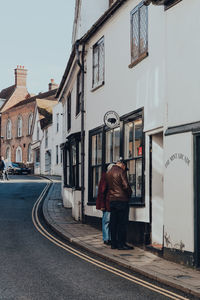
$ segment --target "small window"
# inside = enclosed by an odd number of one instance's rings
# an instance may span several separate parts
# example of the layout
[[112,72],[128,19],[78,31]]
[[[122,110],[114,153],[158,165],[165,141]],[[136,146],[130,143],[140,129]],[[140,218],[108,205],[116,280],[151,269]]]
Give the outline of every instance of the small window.
[[60,163],[59,162],[58,149],[58,145],[56,145],[56,164]]
[[48,146],[48,129],[46,129],[45,132],[45,148],[49,147]]
[[148,55],[148,7],[144,5],[141,2],[131,13],[131,65],[128,67],[131,67],[135,65],[141,61],[142,59]]
[[27,160],[28,162],[32,162],[32,153],[31,144],[29,144],[28,147]]
[[16,150],[16,162],[22,162],[22,150],[20,146],[18,146]]
[[30,114],[28,120],[28,135],[32,134],[31,133],[32,123],[33,118],[33,114]]
[[40,126],[38,121],[37,126],[37,140],[39,140],[39,126]]
[[71,128],[71,94],[69,94],[67,100],[67,130],[69,131]]
[[59,130],[59,113],[57,113],[56,116],[56,132],[60,131]]
[[102,85],[103,83],[104,85],[104,38],[102,37],[93,47],[93,78],[92,87],[94,88]]
[[76,107],[76,115],[78,115],[81,109],[81,104],[82,88],[81,73],[81,71],[80,71],[77,76],[77,92]]
[[17,122],[17,137],[22,137],[22,118],[23,117],[19,116]]
[[6,129],[6,137],[7,139],[11,139],[12,134],[11,136],[12,124],[10,118],[7,122]]
[[92,197],[94,201],[97,197],[98,189],[98,185],[101,177],[102,163],[102,134],[101,132],[96,134],[91,137],[91,142],[92,146],[91,153],[92,157],[91,158],[91,168],[92,186]]
[[9,163],[11,160],[11,149],[9,145],[6,149],[6,158]]

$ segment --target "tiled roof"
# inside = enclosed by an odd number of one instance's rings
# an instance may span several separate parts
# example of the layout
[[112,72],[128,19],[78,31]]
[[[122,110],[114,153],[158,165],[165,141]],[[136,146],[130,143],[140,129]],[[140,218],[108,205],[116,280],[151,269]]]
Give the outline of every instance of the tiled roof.
[[40,122],[41,128],[42,129],[51,124],[52,122],[52,108],[58,103],[56,99],[54,99],[54,101],[47,99],[36,99],[37,107],[38,109]]
[[43,93],[39,93],[39,94],[34,96],[27,99],[25,99],[21,101],[14,106],[11,108],[13,108],[26,104],[36,101],[36,99],[40,99],[55,100],[55,96],[57,91],[57,89],[56,89]]
[[13,93],[15,89],[15,85],[13,85],[9,87],[4,89],[0,92],[0,99],[3,99],[8,100],[11,96]]

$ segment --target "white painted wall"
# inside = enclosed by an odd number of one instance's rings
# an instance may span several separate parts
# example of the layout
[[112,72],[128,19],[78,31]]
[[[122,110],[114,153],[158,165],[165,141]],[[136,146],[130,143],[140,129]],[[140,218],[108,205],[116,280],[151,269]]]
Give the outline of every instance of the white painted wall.
[[[193,207],[193,138],[191,132],[180,134],[165,137],[165,141],[164,146],[165,150],[164,193],[164,225],[165,247],[171,248],[175,248],[180,250],[183,244],[185,245],[182,250],[190,251],[194,252],[194,221],[193,216],[194,214]],[[177,153],[177,158],[172,156]],[[185,159],[189,159],[189,165]],[[184,155],[182,158],[179,153]]]
[[[131,61],[130,52],[130,13],[140,1],[133,0],[127,2],[101,30],[90,41],[87,48],[87,59],[86,90],[85,92],[87,117],[86,118],[86,162],[88,162],[88,131],[103,124],[103,116],[109,110],[114,110],[121,116],[144,106],[144,131],[151,130],[163,126],[164,122],[165,97],[165,63],[164,59],[165,47],[165,39],[164,35],[165,29],[165,17],[163,7],[149,6],[149,56],[132,69],[128,67]],[[105,51],[105,85],[95,91],[92,91],[92,46],[104,35]],[[149,222],[149,204],[146,202],[145,208],[130,208],[130,220]],[[94,208],[86,205],[85,210],[86,214],[98,216],[98,214]],[[88,167],[86,164],[86,203],[88,195]]]
[[[79,11],[78,16],[79,14],[78,20],[74,20],[74,29],[72,39],[72,44],[77,40],[81,38],[90,28],[104,12],[108,9],[109,5],[109,0],[80,0],[80,1],[76,1],[76,6],[78,2],[80,2]],[[77,6],[76,9],[78,9]]]
[[199,79],[200,61],[199,57],[200,47],[199,31],[200,27],[200,20],[199,16],[200,4],[200,0],[195,0],[191,1],[183,1],[173,7],[173,8],[166,11],[166,52],[167,74],[167,95],[166,95],[168,103],[168,125],[171,126],[192,122],[199,121],[200,100],[200,83]]
[[[62,103],[59,103],[53,107],[52,123],[51,130],[50,128],[48,129],[52,131],[51,135],[52,141],[52,174],[55,175],[62,175],[62,168],[61,153],[60,144],[62,143],[63,123],[63,118]],[[58,165],[56,162],[56,146],[58,146]],[[57,128],[57,115],[58,117],[58,121],[59,125],[58,126],[58,131]]]

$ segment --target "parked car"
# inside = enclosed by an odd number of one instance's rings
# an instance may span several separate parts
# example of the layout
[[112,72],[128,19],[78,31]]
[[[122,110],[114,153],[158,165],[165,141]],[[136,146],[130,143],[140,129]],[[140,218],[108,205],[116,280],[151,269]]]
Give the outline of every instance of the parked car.
[[12,175],[16,174],[20,175],[25,174],[29,174],[31,173],[31,169],[26,167],[26,165],[22,163],[18,163],[12,162],[8,169],[8,173],[10,174],[14,174]]

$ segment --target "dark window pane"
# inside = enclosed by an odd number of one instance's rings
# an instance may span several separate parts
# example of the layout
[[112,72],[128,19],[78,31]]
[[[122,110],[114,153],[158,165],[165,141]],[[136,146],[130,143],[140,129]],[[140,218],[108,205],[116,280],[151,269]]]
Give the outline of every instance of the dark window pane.
[[136,191],[136,186],[135,188],[136,182],[135,167],[135,160],[132,160],[128,161],[127,165],[129,169],[128,173],[128,177],[129,183],[131,187],[133,194],[132,192],[132,197],[135,197]]
[[142,159],[138,159],[137,161],[136,159],[136,197],[141,197],[142,195]]
[[141,120],[136,120],[134,123],[135,130],[135,134],[134,151],[134,155],[135,157],[140,156],[142,156],[142,135],[143,129],[142,120],[140,119]]

